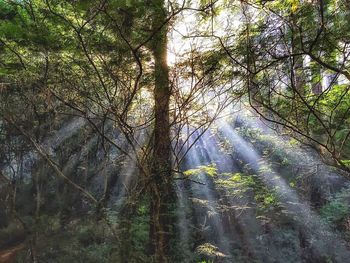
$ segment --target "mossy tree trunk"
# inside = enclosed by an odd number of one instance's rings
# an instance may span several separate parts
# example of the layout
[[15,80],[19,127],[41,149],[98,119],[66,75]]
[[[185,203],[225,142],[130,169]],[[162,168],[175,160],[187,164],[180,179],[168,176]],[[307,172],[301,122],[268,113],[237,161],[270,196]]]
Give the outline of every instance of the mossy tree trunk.
[[156,262],[168,262],[170,251],[170,241],[172,229],[172,208],[176,202],[175,197],[171,172],[171,148],[170,131],[169,108],[169,103],[171,92],[169,82],[169,69],[167,63],[167,26],[163,25],[167,15],[164,5],[164,0],[154,0],[155,8],[153,28],[157,33],[154,36],[151,45],[155,63],[154,73],[155,81],[154,91],[155,111],[154,136],[154,143],[151,173],[150,195],[151,203],[150,209],[151,223],[150,233],[151,251]]

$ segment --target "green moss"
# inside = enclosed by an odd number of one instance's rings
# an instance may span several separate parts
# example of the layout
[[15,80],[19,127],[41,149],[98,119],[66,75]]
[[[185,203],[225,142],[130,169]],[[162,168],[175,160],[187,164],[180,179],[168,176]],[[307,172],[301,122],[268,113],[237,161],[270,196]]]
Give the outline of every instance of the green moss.
[[216,164],[209,164],[211,165],[201,166],[196,167],[198,168],[190,169],[184,172],[184,175],[187,176],[197,176],[201,174],[203,174],[207,175],[211,177],[213,177],[217,175],[217,171]]

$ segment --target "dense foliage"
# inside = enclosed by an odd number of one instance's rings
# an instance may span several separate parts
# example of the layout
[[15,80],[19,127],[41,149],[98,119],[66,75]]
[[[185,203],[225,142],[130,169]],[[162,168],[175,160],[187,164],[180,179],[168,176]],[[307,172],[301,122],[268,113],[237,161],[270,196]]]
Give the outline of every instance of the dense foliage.
[[349,258],[350,226],[349,191],[350,151],[350,47],[350,7],[348,1],[338,0],[301,1],[293,0],[262,1],[204,0],[197,1],[133,0],[79,0],[75,1],[47,0],[0,0],[0,262],[4,256],[16,257],[17,262],[343,262]]

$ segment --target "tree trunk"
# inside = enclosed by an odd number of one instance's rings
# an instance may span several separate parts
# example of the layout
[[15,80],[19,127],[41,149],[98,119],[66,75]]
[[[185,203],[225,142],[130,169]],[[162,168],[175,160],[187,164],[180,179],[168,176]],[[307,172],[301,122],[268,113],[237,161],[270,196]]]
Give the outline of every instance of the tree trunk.
[[167,27],[163,26],[159,31],[160,27],[166,18],[166,11],[164,7],[164,0],[157,0],[155,3],[155,12],[153,29],[157,31],[151,43],[155,64],[154,74],[155,80],[154,94],[155,106],[154,143],[153,155],[151,173],[152,171],[152,179],[150,189],[151,207],[150,205],[151,226],[150,231],[151,251],[154,257],[155,262],[169,262],[170,239],[172,230],[172,208],[176,202],[174,202],[174,193],[173,182],[171,174],[171,147],[170,132],[169,109],[169,102],[171,93],[169,83],[169,71],[167,63]]

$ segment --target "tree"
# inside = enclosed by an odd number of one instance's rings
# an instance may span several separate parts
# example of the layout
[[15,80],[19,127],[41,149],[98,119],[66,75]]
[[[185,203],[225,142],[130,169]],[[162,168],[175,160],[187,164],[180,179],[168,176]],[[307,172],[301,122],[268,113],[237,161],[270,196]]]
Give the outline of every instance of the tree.
[[[24,53],[30,54],[39,60],[42,49],[45,55],[44,73],[39,91],[52,97],[54,101],[46,101],[55,111],[70,111],[86,119],[103,138],[108,143],[127,154],[120,145],[115,144],[104,132],[104,126],[107,121],[115,122],[127,141],[136,152],[138,142],[135,137],[135,126],[147,125],[148,119],[144,124],[140,118],[131,118],[130,114],[134,111],[133,106],[141,90],[151,88],[154,94],[154,125],[152,149],[152,157],[142,157],[138,151],[135,156],[142,175],[149,179],[149,191],[151,206],[151,219],[152,225],[150,233],[152,252],[158,262],[166,262],[170,247],[169,243],[171,227],[171,209],[174,205],[174,193],[171,169],[171,154],[169,104],[171,94],[167,61],[167,24],[170,20],[164,1],[150,1],[143,3],[136,1],[122,3],[117,1],[79,2],[32,1],[23,3],[4,3],[4,12],[11,14],[8,24],[3,23],[3,27],[15,27],[16,20],[22,21],[24,27],[30,27],[30,31],[39,33],[29,38],[19,27],[17,35],[3,35],[2,43],[9,52],[4,54],[14,56],[22,65],[23,73],[33,73],[26,69],[31,67],[32,62],[25,59]],[[152,82],[144,78],[144,60],[151,56],[154,60],[154,69],[147,69],[147,74],[153,75]],[[13,115],[8,118],[4,110],[2,115],[23,132],[18,116]],[[41,31],[49,32],[46,39],[39,35]],[[33,46],[38,50],[38,55],[26,47]],[[33,100],[32,104],[35,108],[43,104]],[[34,143],[30,134],[24,133],[25,137]],[[142,163],[141,158],[149,160],[149,163]],[[20,38],[27,43],[17,44]],[[46,119],[39,122],[39,127],[47,121]],[[37,148],[45,157],[44,149]],[[14,41],[14,47],[10,47],[9,41]],[[103,196],[101,201],[106,200],[107,196]],[[36,41],[42,41],[41,47]],[[4,28],[1,32],[9,32]],[[150,175],[146,170],[150,167]]]
[[150,190],[151,202],[151,231],[150,236],[154,252],[156,262],[168,262],[168,258],[170,247],[171,226],[172,222],[171,214],[175,199],[175,195],[171,169],[171,149],[170,130],[169,105],[171,93],[169,81],[169,71],[167,61],[167,39],[168,27],[165,23],[167,16],[164,0],[153,1],[153,31],[156,32],[150,44],[155,61],[154,72],[155,83],[154,90],[155,112],[154,135],[154,141],[152,166]]

